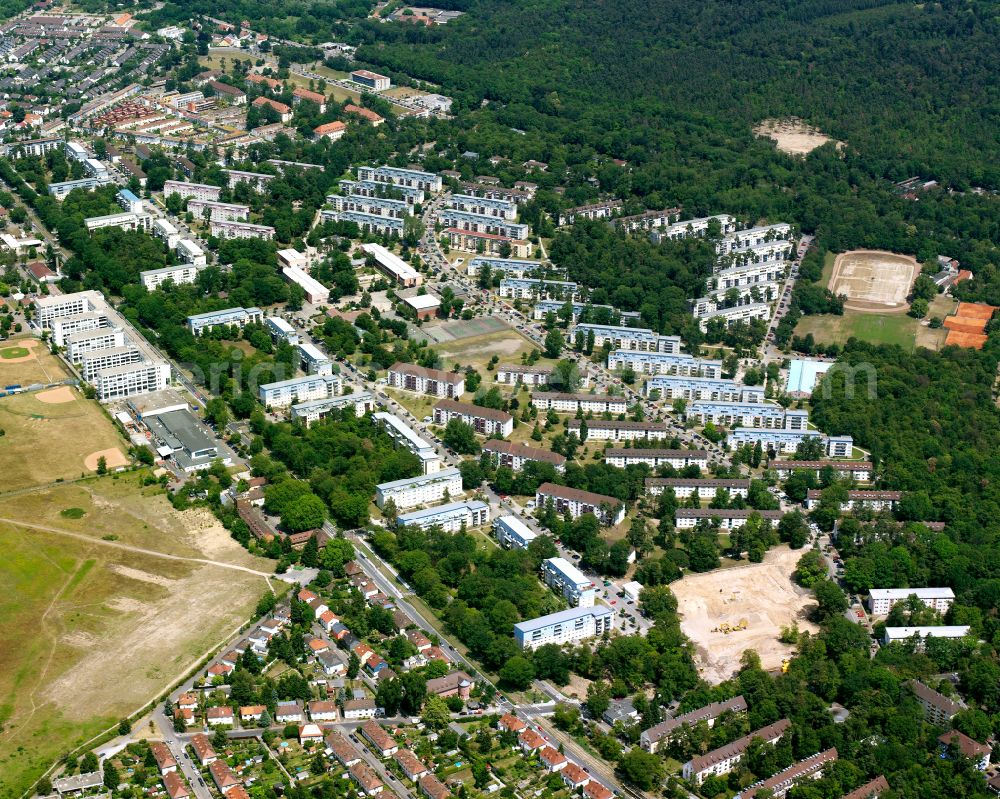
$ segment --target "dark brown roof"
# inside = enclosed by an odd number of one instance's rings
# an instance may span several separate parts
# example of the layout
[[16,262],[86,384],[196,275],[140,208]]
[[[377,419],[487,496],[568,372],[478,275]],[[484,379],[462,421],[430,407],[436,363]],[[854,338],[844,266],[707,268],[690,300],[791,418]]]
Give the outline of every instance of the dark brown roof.
[[693,758],[690,762],[693,772],[697,774],[718,763],[729,759],[745,750],[754,738],[758,738],[766,742],[770,742],[782,736],[790,726],[790,721],[786,718],[755,731],[732,742],[698,757]]
[[747,704],[743,696],[739,695],[731,699],[707,705],[663,722],[645,730],[643,734],[652,741],[658,741],[664,736],[670,734],[684,724],[694,724],[700,721],[714,719],[726,712],[746,712]]
[[709,453],[704,450],[651,449],[635,448],[611,448],[604,450],[604,457],[640,457],[673,458],[686,458],[707,459]]
[[890,787],[885,777],[881,775],[842,797],[842,799],[876,799],[882,791],[888,791]]
[[437,402],[434,407],[435,410],[440,409],[447,412],[458,413],[466,416],[483,418],[503,423],[512,421],[513,417],[508,413],[500,410],[484,407],[449,399],[442,399]]
[[957,730],[952,730],[943,734],[938,738],[939,742],[946,746],[951,745],[955,746],[961,753],[965,757],[978,760],[992,751],[991,747],[978,742]]
[[568,500],[574,500],[598,506],[603,503],[616,507],[621,505],[622,501],[610,496],[604,495],[547,482],[541,485],[537,490],[537,494],[545,496],[551,496]]
[[453,373],[440,370],[422,367],[418,365],[402,362],[398,362],[389,367],[389,372],[397,372],[422,377],[452,384],[456,384],[460,381],[464,380],[464,375],[460,373]]
[[495,452],[501,454],[507,454],[531,460],[551,463],[558,466],[564,464],[566,459],[563,455],[546,450],[531,447],[505,440],[492,439],[485,442],[482,447],[484,451]]
[[917,680],[909,680],[906,684],[918,698],[940,710],[953,716],[965,709],[963,706]]

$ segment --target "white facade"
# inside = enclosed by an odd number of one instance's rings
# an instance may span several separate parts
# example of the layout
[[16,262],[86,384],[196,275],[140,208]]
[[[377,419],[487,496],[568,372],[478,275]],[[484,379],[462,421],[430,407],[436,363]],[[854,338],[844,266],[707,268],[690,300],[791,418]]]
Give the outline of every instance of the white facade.
[[84,220],[87,230],[91,233],[96,230],[111,227],[117,227],[126,230],[140,230],[147,231],[151,229],[152,217],[146,213],[134,213],[128,212],[88,218]]
[[168,197],[172,194],[177,194],[183,199],[194,199],[206,201],[217,201],[221,193],[221,187],[205,184],[199,184],[173,180],[169,180],[164,182],[163,197]]
[[615,350],[608,355],[608,370],[616,370],[630,368],[636,372],[655,375],[673,375],[717,379],[721,378],[722,368],[722,361],[700,359],[685,355],[672,355],[667,353],[641,352],[625,350]]
[[560,593],[571,607],[592,607],[595,601],[596,585],[570,562],[560,557],[554,557],[543,561],[541,567],[542,577],[545,583]]
[[513,515],[508,515],[495,518],[493,525],[493,530],[499,545],[506,548],[527,549],[530,544],[537,536],[521,519]]
[[614,613],[610,608],[602,606],[576,608],[551,614],[516,624],[514,628],[515,640],[522,649],[536,649],[547,644],[555,644],[560,645],[578,642],[602,635],[614,629]]
[[702,425],[711,423],[729,428],[740,427],[800,430],[808,430],[808,411],[786,409],[775,403],[751,403],[717,402],[697,400],[689,404],[686,410],[686,417]]
[[528,224],[514,222],[495,215],[471,213],[453,208],[446,208],[439,212],[438,219],[443,226],[460,230],[522,240],[527,238],[529,231]]
[[461,474],[457,468],[448,468],[429,474],[376,485],[375,503],[381,510],[391,498],[399,511],[444,500],[452,500],[463,495]]
[[228,169],[222,171],[227,174],[228,187],[232,188],[241,183],[246,183],[256,191],[263,191],[275,176],[270,174]]
[[397,526],[416,526],[422,529],[437,526],[447,532],[456,532],[464,528],[478,527],[487,524],[490,518],[489,507],[486,503],[474,500],[443,505],[399,515],[397,519]]
[[210,221],[209,225],[211,235],[219,238],[230,239],[254,239],[273,240],[275,233],[274,227],[243,222]]
[[420,285],[422,281],[420,274],[410,265],[381,245],[370,243],[361,245],[362,250],[373,257],[378,269],[404,287],[415,287]]
[[188,239],[179,239],[176,243],[175,251],[179,257],[196,266],[205,266],[207,263],[207,257],[201,247],[195,241]]
[[517,204],[509,200],[498,198],[486,198],[473,195],[461,194],[453,194],[449,200],[451,208],[461,211],[482,216],[492,216],[507,220],[514,220],[517,216]]
[[569,422],[568,429],[582,438],[582,428],[585,421],[587,426],[587,440],[635,441],[640,440],[665,440],[668,436],[668,430],[665,422],[608,421],[599,419],[584,420],[574,419]]
[[689,401],[701,400],[715,402],[758,403],[763,402],[765,398],[764,386],[744,386],[732,380],[717,380],[666,375],[651,377],[645,382],[644,392],[648,397],[652,391],[659,391],[662,400],[682,399]]
[[353,394],[333,397],[301,403],[292,406],[290,415],[293,421],[300,421],[308,427],[313,423],[329,416],[332,411],[353,406],[356,416],[361,416],[375,408],[374,396],[369,392],[357,392]]
[[249,308],[236,307],[189,316],[187,320],[188,326],[192,333],[197,336],[216,327],[223,326],[236,326],[241,329],[250,323],[263,323],[263,313],[257,308]]
[[281,317],[275,316],[270,316],[265,319],[265,324],[272,339],[276,342],[283,342],[294,346],[299,343],[299,335],[291,324]]
[[496,368],[495,377],[496,382],[507,385],[523,384],[530,386],[546,385],[553,374],[553,370],[545,367],[510,365],[501,364]]
[[394,415],[386,412],[375,412],[373,417],[398,446],[402,446],[409,450],[421,460],[423,474],[435,472],[441,469],[441,460],[433,446],[418,435],[404,422]]
[[392,387],[442,398],[457,399],[464,393],[464,376],[460,373],[453,373],[440,370],[424,368],[413,364],[398,362],[389,368],[387,377],[388,383]]
[[442,399],[434,406],[433,413],[434,423],[445,427],[452,419],[457,419],[472,427],[475,432],[488,437],[498,435],[505,438],[513,432],[513,417],[505,412],[447,399]]
[[531,401],[533,406],[541,410],[552,410],[558,413],[575,413],[579,411],[583,413],[606,413],[619,414],[626,413],[628,408],[628,402],[626,398],[618,396],[579,394],[564,394],[552,392],[533,393]]
[[709,323],[717,319],[721,319],[727,327],[736,322],[745,322],[756,319],[767,321],[771,319],[771,309],[768,303],[751,303],[719,309],[705,313],[699,320],[700,329],[704,332],[708,330]]
[[958,626],[943,626],[886,627],[882,645],[887,645],[895,641],[906,641],[915,637],[917,642],[917,651],[923,651],[925,640],[929,638],[959,639],[969,635],[971,629],[968,625]]
[[653,496],[659,496],[669,489],[673,490],[675,497],[679,499],[685,499],[695,494],[702,500],[710,500],[714,498],[719,490],[726,490],[731,497],[738,497],[747,498],[750,484],[750,479],[686,478],[663,478],[654,477],[645,479],[645,488],[647,493]]
[[767,524],[773,527],[778,524],[784,514],[780,511],[773,511],[746,509],[716,509],[702,508],[698,509],[678,508],[675,512],[675,528],[680,529],[688,529],[696,527],[698,522],[702,520],[710,521],[717,518],[720,523],[720,529],[725,530],[738,529],[745,525],[750,516],[756,514]]
[[329,398],[338,395],[341,390],[342,382],[339,376],[329,375],[322,376],[317,375],[297,378],[262,385],[258,387],[259,400],[267,407],[287,407],[297,403]]
[[763,448],[785,453],[794,453],[799,445],[807,438],[818,438],[824,445],[827,457],[847,457],[851,455],[853,447],[853,439],[849,436],[828,437],[814,430],[802,430],[747,428],[740,427],[732,431],[728,437],[728,442],[733,449],[742,446],[752,446],[759,442]]
[[914,596],[926,606],[943,614],[948,610],[954,601],[955,596],[952,588],[943,587],[939,588],[913,588],[885,589],[871,588],[870,593],[869,605],[872,615],[887,615],[895,604],[907,600],[910,596]]
[[51,326],[52,339],[56,346],[62,347],[66,345],[67,338],[75,333],[94,330],[109,326],[109,319],[105,314],[94,312],[88,312],[54,319]]
[[79,367],[81,375],[86,382],[94,383],[98,375],[101,371],[139,363],[143,360],[142,352],[134,346],[124,346],[115,348],[94,350],[83,355],[80,360]]
[[286,266],[281,270],[286,279],[302,288],[307,302],[314,305],[328,302],[330,293],[328,288],[304,271],[295,266]]
[[703,450],[682,450],[660,449],[626,448],[622,449],[606,449],[603,453],[604,461],[609,464],[621,468],[636,464],[645,464],[655,469],[668,464],[677,470],[692,465],[704,469],[708,467],[708,452]]
[[535,499],[537,508],[541,508],[550,503],[558,514],[569,513],[573,520],[587,513],[595,515],[603,526],[613,526],[623,522],[625,514],[625,504],[616,498],[545,482],[537,489]]
[[331,375],[333,368],[332,361],[320,350],[315,345],[308,341],[300,341],[296,348],[303,368],[309,375]]
[[94,381],[94,386],[101,401],[106,401],[163,390],[169,385],[170,365],[161,361],[145,361],[100,372]]
[[431,193],[439,193],[442,189],[442,178],[438,175],[421,171],[385,166],[373,167],[362,166],[357,168],[358,180],[363,181],[381,183],[387,183],[398,186],[418,189]]
[[579,295],[576,282],[528,278],[505,278],[500,281],[499,296],[503,298],[522,299],[567,300],[575,301]]
[[153,220],[151,231],[154,235],[164,241],[168,249],[173,250],[180,239],[179,233],[176,227],[168,221],[164,219],[157,218]]
[[87,353],[95,351],[123,347],[126,342],[123,329],[115,327],[105,327],[97,329],[82,331],[72,334],[66,338],[66,354],[69,361],[74,364],[79,364]]
[[149,291],[153,291],[165,282],[170,281],[177,285],[186,284],[193,284],[196,280],[200,268],[191,263],[185,263],[152,270],[147,270],[140,272],[140,279],[143,286]]
[[678,355],[681,349],[681,340],[679,336],[664,336],[656,333],[651,329],[581,323],[575,326],[574,334],[581,332],[588,337],[593,332],[595,348],[601,348],[607,345],[616,350],[629,350],[647,352],[659,352]]
[[187,210],[193,214],[197,219],[204,219],[207,211],[209,221],[245,221],[249,219],[250,208],[246,205],[219,202],[208,200],[192,199],[188,201]]

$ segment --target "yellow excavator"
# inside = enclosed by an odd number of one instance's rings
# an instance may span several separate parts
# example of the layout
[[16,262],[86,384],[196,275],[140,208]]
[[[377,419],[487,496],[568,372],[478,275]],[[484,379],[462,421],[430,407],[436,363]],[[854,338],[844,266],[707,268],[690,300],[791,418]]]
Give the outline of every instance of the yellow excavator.
[[737,624],[731,625],[725,621],[712,630],[712,632],[720,632],[727,635],[731,632],[737,632],[746,630],[748,626],[748,622],[745,618],[740,620]]

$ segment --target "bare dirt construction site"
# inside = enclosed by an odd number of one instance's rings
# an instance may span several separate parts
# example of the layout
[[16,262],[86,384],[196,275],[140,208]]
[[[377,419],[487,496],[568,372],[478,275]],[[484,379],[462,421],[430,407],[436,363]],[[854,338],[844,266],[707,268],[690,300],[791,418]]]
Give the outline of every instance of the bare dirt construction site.
[[[783,546],[769,550],[763,562],[699,575],[688,575],[670,586],[678,601],[682,630],[695,646],[694,660],[701,677],[714,685],[728,679],[740,668],[740,660],[745,650],[756,650],[765,670],[780,668],[782,660],[792,655],[793,647],[778,642],[782,628],[797,622],[801,631],[816,631],[816,626],[805,620],[805,609],[814,602],[810,593],[792,583],[791,576],[802,553]],[[735,626],[745,619],[747,623],[746,630],[724,633],[717,629],[724,624]]]
[[[803,156],[832,140],[832,139],[815,128],[796,118],[779,120],[775,119],[764,120],[754,130],[755,135],[768,138],[775,142],[777,149],[790,155]],[[843,149],[844,143],[837,141],[836,145],[838,149]]]
[[903,313],[910,307],[906,299],[916,278],[920,273],[921,267],[914,257],[883,251],[855,250],[837,256],[828,288],[833,294],[845,297],[845,308],[857,311],[879,313]]

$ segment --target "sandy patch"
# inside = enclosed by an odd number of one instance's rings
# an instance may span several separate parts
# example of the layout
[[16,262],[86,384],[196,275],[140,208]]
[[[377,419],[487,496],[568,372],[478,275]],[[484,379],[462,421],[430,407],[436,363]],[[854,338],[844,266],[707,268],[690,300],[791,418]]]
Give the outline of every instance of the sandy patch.
[[[815,128],[796,118],[783,119],[785,120],[773,119],[765,120],[754,129],[755,135],[768,138],[775,142],[777,149],[788,154],[796,156],[804,156],[813,150],[832,140],[832,139]],[[837,141],[836,145],[838,150],[843,149],[845,143]]]
[[828,288],[836,295],[845,297],[845,308],[858,311],[903,313],[909,306],[907,299],[914,281],[921,271],[921,267],[914,257],[884,251],[856,250],[837,255]]
[[22,348],[28,350],[28,354],[19,357],[3,358],[3,362],[9,364],[15,364],[29,361],[36,360],[36,355],[33,350],[41,343],[37,339],[29,338],[24,339],[20,339],[7,342],[4,342],[0,349],[5,349]]
[[107,606],[114,610],[125,613],[139,612],[145,610],[148,606],[148,604],[130,597],[119,595],[107,602]]
[[67,386],[61,387],[38,392],[35,396],[39,401],[48,404],[58,404],[67,403],[75,401],[76,397],[72,389]]
[[[801,631],[815,631],[817,627],[805,620],[805,608],[815,603],[810,593],[794,585],[790,577],[805,550],[792,551],[785,546],[768,551],[764,562],[703,574],[689,575],[670,586],[677,598],[682,630],[696,646],[694,659],[701,677],[714,685],[730,678],[740,667],[740,658],[745,650],[755,650],[760,656],[762,667],[769,670],[779,668],[783,659],[791,655],[794,647],[778,642],[781,629],[797,622]],[[748,629],[727,634],[715,630],[723,623],[736,626],[744,618]]]
[[172,587],[176,581],[166,577],[119,564],[112,564],[107,567],[121,576],[131,579],[154,584],[163,587]]
[[106,465],[108,469],[112,469],[128,465],[128,460],[118,447],[108,449],[95,451],[86,457],[84,461],[85,468],[94,471],[98,468],[98,461],[103,456],[106,461]]

